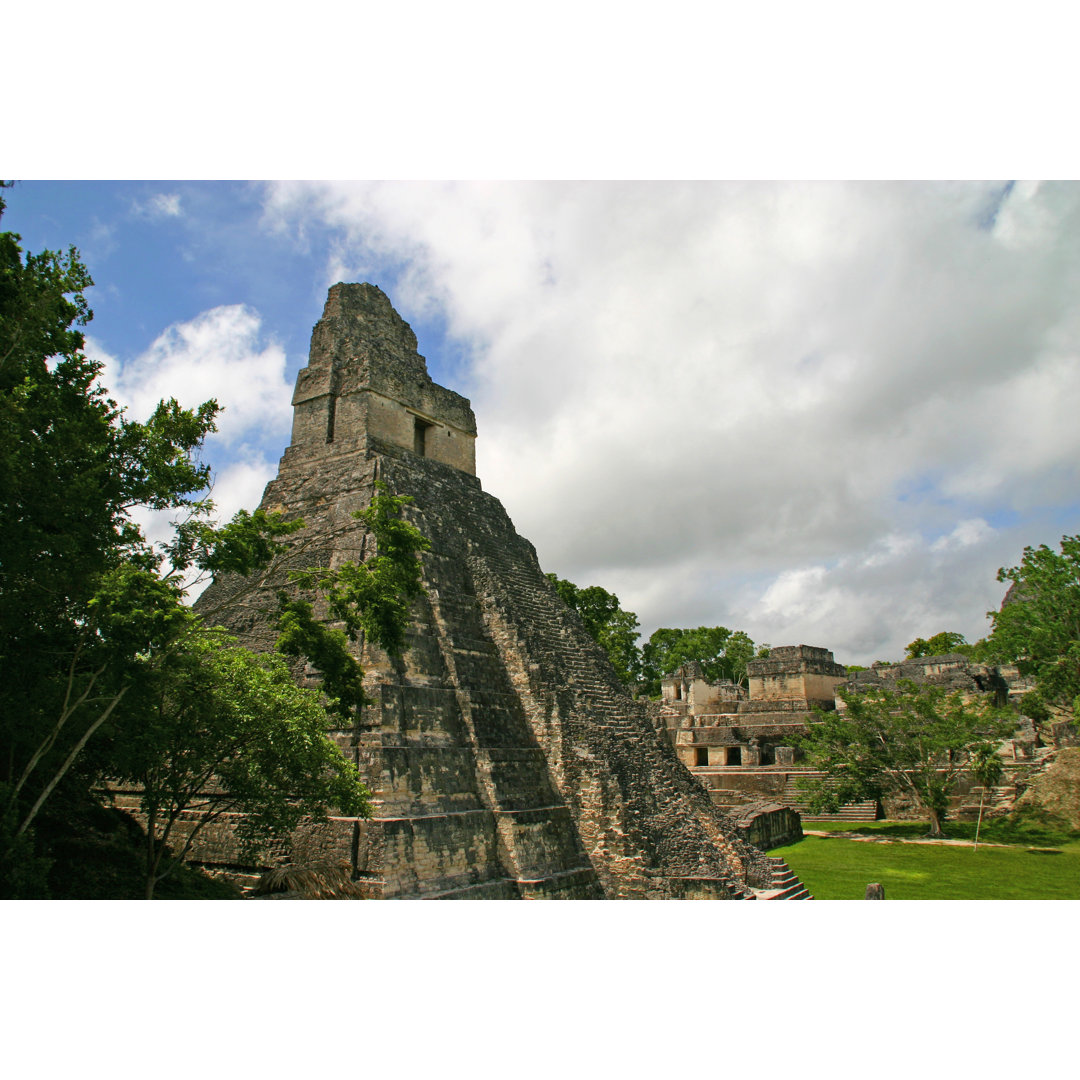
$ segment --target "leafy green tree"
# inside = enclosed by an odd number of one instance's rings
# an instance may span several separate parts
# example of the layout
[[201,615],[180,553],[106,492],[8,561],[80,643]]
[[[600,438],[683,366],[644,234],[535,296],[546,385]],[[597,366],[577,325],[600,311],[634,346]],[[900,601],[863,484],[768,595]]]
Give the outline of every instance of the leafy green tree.
[[808,768],[825,772],[826,778],[800,780],[800,786],[809,796],[809,807],[815,812],[836,812],[841,805],[902,792],[914,798],[928,815],[930,837],[940,837],[950,794],[954,791],[961,772],[968,768],[976,748],[990,740],[1005,738],[1015,725],[1015,718],[994,706],[989,696],[966,702],[960,693],[947,694],[943,688],[900,679],[895,690],[875,687],[862,692],[837,689],[845,709],[827,712],[817,709],[807,735],[800,740]]
[[661,679],[687,662],[696,661],[700,663],[705,677],[711,681],[728,680],[738,683],[745,683],[747,662],[757,655],[767,655],[768,645],[756,651],[753,641],[742,631],[733,631],[721,626],[690,629],[661,628],[653,633],[643,648],[643,670],[646,692],[651,696],[658,696],[661,691]]
[[1011,583],[1009,595],[999,611],[988,613],[993,621],[993,630],[987,640],[987,654],[998,662],[1016,663],[1021,673],[1036,677],[1040,697],[1047,705],[1068,712],[1080,692],[1080,536],[1062,536],[1059,553],[1044,545],[1025,548],[1020,566],[999,569],[998,581]]
[[225,815],[242,814],[237,834],[251,852],[271,837],[295,828],[302,818],[324,821],[331,806],[346,815],[369,816],[369,795],[355,767],[326,736],[326,714],[317,691],[298,687],[282,657],[253,654],[220,635],[194,634],[185,647],[171,654],[169,661],[136,689],[142,719],[128,730],[114,757],[117,777],[139,785],[141,806],[146,819],[146,899],[153,899],[155,888],[187,857],[198,835]]
[[[213,400],[192,411],[165,400],[144,424],[125,417],[99,384],[100,366],[84,356],[82,327],[92,317],[83,292],[92,284],[75,251],[24,256],[16,234],[0,233],[0,571],[0,822],[0,896],[40,895],[45,865],[34,845],[34,823],[57,789],[69,784],[86,793],[101,776],[141,776],[149,785],[151,890],[160,876],[167,831],[194,776],[205,776],[207,766],[252,815],[251,830],[287,827],[295,806],[311,812],[334,800],[360,808],[366,796],[327,733],[331,720],[311,695],[295,695],[285,687],[281,664],[231,648],[182,602],[189,574],[237,573],[255,579],[274,577],[277,563],[303,549],[293,536],[302,525],[274,514],[241,512],[224,526],[213,523],[213,503],[202,497],[211,475],[196,457],[220,410]],[[289,627],[282,610],[283,649],[316,660],[335,710],[347,715],[362,701],[358,670],[346,640],[363,631],[393,651],[402,648],[408,599],[419,588],[418,533],[398,518],[402,500],[386,496],[367,510],[380,549],[372,566],[313,572],[348,631],[336,637]],[[147,543],[129,515],[137,507],[175,511],[179,520],[172,540],[158,549]],[[222,755],[229,743],[243,752]]]
[[548,577],[561,599],[579,613],[588,632],[607,653],[620,680],[628,686],[636,686],[641,672],[641,653],[637,644],[639,623],[635,614],[621,609],[618,597],[598,586],[580,587],[549,572]]
[[[128,516],[136,505],[186,512],[199,505],[195,495],[206,487],[209,473],[192,455],[214,423],[218,407],[213,401],[194,411],[181,410],[175,401],[163,402],[145,424],[127,420],[98,384],[99,366],[84,356],[82,328],[92,316],[83,293],[92,283],[75,250],[23,255],[17,233],[0,233],[0,465],[0,663],[7,674],[0,687],[0,882],[12,868],[7,854],[25,849],[27,833],[46,800],[85,755],[88,742],[117,717],[138,667],[164,649],[179,625],[170,615],[180,588],[155,574],[156,557]],[[117,618],[121,593],[130,618]]]
[[967,653],[972,647],[966,642],[966,638],[960,633],[944,631],[934,635],[929,639],[917,638],[906,646],[906,658],[911,659],[927,656],[932,656],[955,652]]

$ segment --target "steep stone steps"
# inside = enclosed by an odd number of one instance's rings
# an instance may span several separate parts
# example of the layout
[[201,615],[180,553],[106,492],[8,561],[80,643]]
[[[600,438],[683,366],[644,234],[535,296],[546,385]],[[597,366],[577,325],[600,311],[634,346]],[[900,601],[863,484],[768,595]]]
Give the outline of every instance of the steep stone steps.
[[768,900],[812,900],[813,897],[784,860],[776,856],[768,856],[772,866],[772,876],[767,888],[753,890],[757,899]]
[[[629,698],[595,643],[586,638],[577,618],[562,603],[544,579],[513,572],[501,566],[501,554],[485,553],[486,558],[474,566],[474,577],[499,631],[514,639],[517,652],[533,661],[525,668],[555,670],[562,693],[569,695],[573,703],[567,726],[594,752],[601,752],[609,739],[625,745],[649,780],[641,787],[633,769],[621,768],[623,798],[629,799],[626,809],[628,826],[654,830],[687,795],[685,780],[691,779],[672,753],[665,759],[656,730],[646,713]],[[730,859],[752,860],[761,854],[726,836],[718,822],[711,820],[711,842]],[[684,874],[671,877],[673,888],[698,889],[706,879]],[[481,584],[497,576],[514,587],[506,592],[494,590],[488,595]],[[729,895],[751,896],[730,878],[725,884]],[[557,631],[536,642],[541,625]],[[671,817],[670,828],[683,828]]]

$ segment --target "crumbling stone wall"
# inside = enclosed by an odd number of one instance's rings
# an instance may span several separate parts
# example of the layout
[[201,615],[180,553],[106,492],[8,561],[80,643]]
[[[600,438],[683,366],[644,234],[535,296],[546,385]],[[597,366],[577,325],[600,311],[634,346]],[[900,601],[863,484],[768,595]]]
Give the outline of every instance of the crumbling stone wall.
[[855,672],[844,686],[858,692],[873,687],[895,688],[898,681],[905,680],[942,687],[949,692],[959,691],[967,695],[993,693],[1000,705],[1008,700],[1010,689],[1009,684],[996,666],[972,662],[965,654],[951,653],[906,660],[895,664],[876,663],[868,669]]

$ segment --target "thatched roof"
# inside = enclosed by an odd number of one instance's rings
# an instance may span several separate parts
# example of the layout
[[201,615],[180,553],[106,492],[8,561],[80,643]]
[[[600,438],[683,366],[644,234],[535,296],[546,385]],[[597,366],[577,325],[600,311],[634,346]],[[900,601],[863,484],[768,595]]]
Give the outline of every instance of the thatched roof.
[[262,875],[252,891],[253,898],[264,899],[296,899],[317,900],[364,899],[364,893],[358,884],[351,879],[352,866],[344,860],[333,864],[325,864],[302,867],[287,865],[268,871]]

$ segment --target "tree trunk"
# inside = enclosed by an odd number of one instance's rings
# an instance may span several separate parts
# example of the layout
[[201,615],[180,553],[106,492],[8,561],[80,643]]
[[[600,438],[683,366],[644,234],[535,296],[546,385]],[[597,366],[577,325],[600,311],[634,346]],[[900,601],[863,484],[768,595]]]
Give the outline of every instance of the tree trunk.
[[979,813],[973,851],[977,851],[978,838],[981,825],[981,820],[983,812],[983,806],[985,795],[985,786],[984,786],[980,796],[980,804]]
[[156,807],[152,806],[148,815],[146,830],[147,834],[146,865],[146,882],[144,899],[152,901],[156,878],[156,871],[159,859],[156,848],[155,836],[156,830]]
[[929,806],[928,810],[930,821],[930,829],[926,836],[930,838],[944,838],[945,835],[942,828],[941,819],[941,813],[935,808]]

